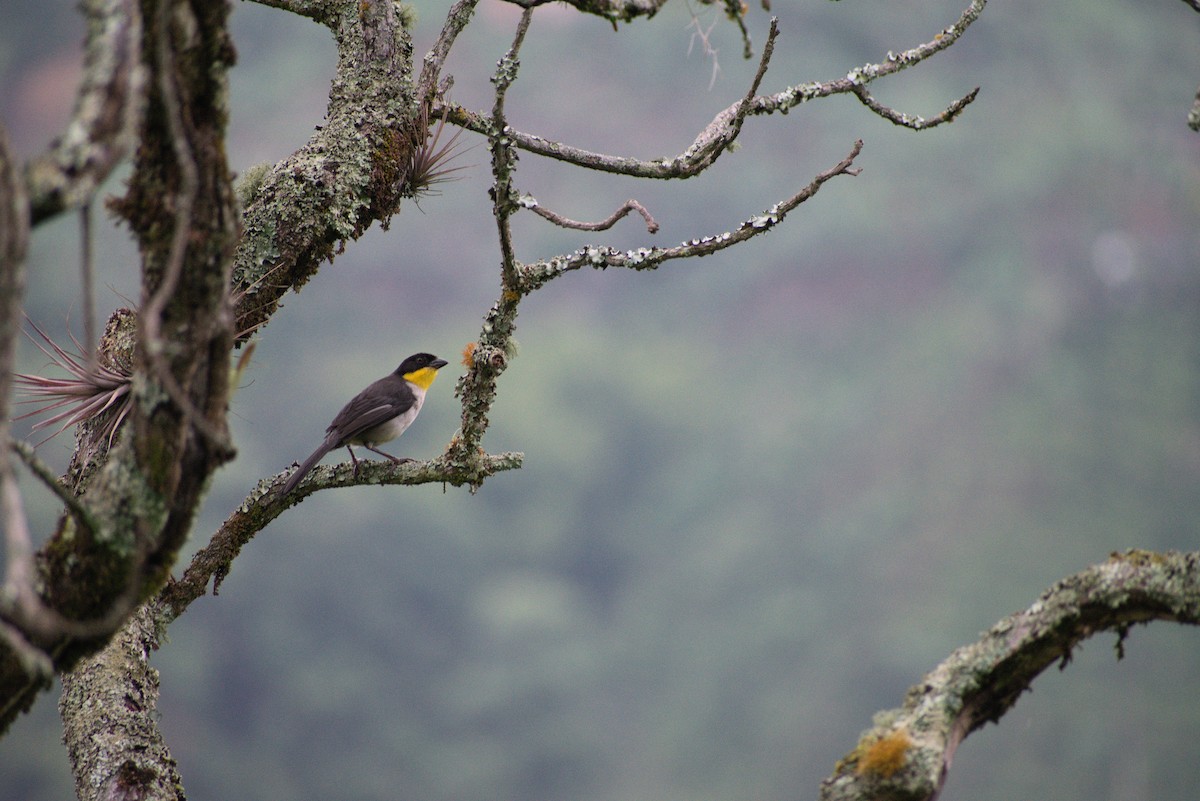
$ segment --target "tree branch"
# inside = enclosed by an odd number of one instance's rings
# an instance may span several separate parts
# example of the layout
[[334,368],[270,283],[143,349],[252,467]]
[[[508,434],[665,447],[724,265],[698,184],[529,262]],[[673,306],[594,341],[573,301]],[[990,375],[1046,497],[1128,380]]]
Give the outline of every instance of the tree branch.
[[436,42],[424,59],[422,69],[417,82],[417,96],[427,103],[437,92],[438,84],[443,64],[459,33],[463,30],[470,20],[478,0],[458,0],[451,9]]
[[[32,544],[26,517],[7,445],[11,427],[9,404],[12,390],[21,305],[25,286],[25,262],[30,230],[29,206],[24,187],[9,149],[7,132],[0,127],[0,520],[5,532],[5,555],[7,564],[3,595],[17,604],[33,590]],[[53,671],[47,669],[49,661],[17,626],[5,621],[0,632],[5,647],[0,653],[0,672],[14,677],[18,691],[1,697],[0,721],[11,718],[28,707],[38,692],[49,685]]]
[[899,112],[877,101],[863,85],[857,85],[854,91],[862,103],[875,113],[901,127],[905,127],[916,131],[925,130],[947,122],[953,121],[978,95],[981,88],[977,87],[965,96],[955,101],[942,112],[933,118],[928,119]]
[[[140,143],[126,196],[111,205],[129,222],[141,248],[143,298],[152,298],[165,285],[159,327],[139,350],[134,337],[106,336],[104,345],[113,349],[112,358],[133,362],[132,401],[126,429],[97,470],[86,467],[94,452],[87,441],[99,428],[85,426],[69,470],[72,487],[86,495],[90,517],[77,518],[70,508],[38,556],[39,615],[10,620],[63,671],[104,644],[138,599],[163,583],[177,551],[187,535],[210,475],[230,454],[201,435],[181,404],[170,403],[154,369],[147,370],[149,350],[158,348],[190,407],[221,430],[227,403],[232,320],[227,305],[229,255],[238,229],[229,175],[224,158],[224,75],[233,53],[224,26],[229,7],[222,3],[194,4],[165,0],[168,23],[142,30],[149,43],[136,49],[147,71],[170,70],[174,100],[163,96],[163,83],[150,79],[145,86],[155,97],[141,123]],[[9,649],[0,652],[0,695],[5,704],[0,726],[5,728],[45,685],[44,678],[28,676]],[[169,36],[172,57],[164,59],[156,43]],[[187,138],[188,158],[177,158],[177,137]],[[194,181],[185,175],[190,160]],[[5,315],[5,324],[21,318]]]
[[[413,82],[412,41],[395,4],[344,2],[263,2],[309,16],[332,30],[338,53],[337,74],[332,84],[325,122],[303,147],[271,168],[246,203],[243,216],[244,233],[234,256],[233,291],[237,298],[237,330],[250,333],[269,321],[285,293],[306,283],[324,261],[332,259],[345,243],[362,235],[375,220],[385,221],[398,210],[401,197],[412,196],[404,170],[420,129],[422,113]],[[436,53],[447,52],[473,3],[458,4],[459,21],[444,28],[427,75],[434,82],[439,66]]]
[[562,216],[542,206],[536,199],[529,195],[523,195],[518,199],[521,206],[530,210],[547,220],[561,227],[570,229],[590,231],[598,231],[607,230],[630,213],[635,211],[642,216],[646,224],[648,232],[652,234],[658,232],[659,226],[647,209],[635,199],[629,199],[609,217],[601,221],[591,223],[572,220]]
[[1058,582],[1027,610],[999,621],[977,642],[959,649],[908,691],[903,707],[878,714],[874,725],[821,785],[821,801],[858,801],[869,798],[936,799],[945,781],[955,752],[962,740],[988,722],[998,722],[1039,674],[1054,663],[1067,664],[1076,645],[1100,631],[1112,630],[1118,633],[1118,655],[1131,625],[1159,619],[1200,626],[1200,552],[1163,554],[1134,550],[1113,554],[1109,560]]
[[[718,113],[685,151],[673,157],[653,160],[644,160],[589,151],[517,130],[509,130],[507,134],[517,148],[598,171],[651,179],[679,179],[691,177],[707,168],[735,139],[745,118],[750,115],[785,113],[804,102],[841,94],[854,94],[863,100],[861,87],[919,63],[953,44],[979,16],[987,0],[973,0],[956,22],[939,33],[930,41],[901,53],[889,52],[881,62],[868,64],[850,71],[846,77],[829,81],[798,84],[775,94],[748,97]],[[448,105],[446,112],[450,121],[475,132],[486,133],[489,127],[486,116],[455,105]],[[903,119],[911,121],[921,118],[889,109],[871,98],[868,108],[894,122]],[[950,106],[941,116],[952,118],[974,99],[977,89]],[[775,31],[775,20],[755,81],[755,91],[765,69]],[[934,122],[921,125],[905,124],[917,130],[933,127]]]
[[63,676],[63,692],[60,706],[65,724],[63,738],[74,770],[76,793],[79,801],[110,801],[114,799],[143,799],[147,801],[184,801],[182,780],[158,728],[159,673],[149,663],[150,653],[158,647],[159,625],[154,608],[146,606],[133,615],[105,648],[82,662],[76,669]]
[[844,159],[829,169],[819,174],[802,190],[759,215],[748,219],[732,231],[691,240],[674,247],[646,247],[630,250],[619,250],[609,247],[587,246],[572,254],[524,265],[521,271],[521,293],[527,294],[564,273],[587,267],[599,268],[618,267],[638,270],[653,269],[669,260],[705,256],[733,246],[770,230],[779,223],[796,207],[816,194],[824,183],[840,175],[857,176],[861,170],[851,167],[864,145],[859,139]]
[[160,593],[156,602],[163,610],[164,625],[182,614],[191,603],[206,593],[210,581],[215,595],[241,549],[260,531],[285,511],[315,492],[326,489],[374,485],[417,485],[431,483],[477,486],[489,475],[521,467],[522,455],[517,453],[503,453],[498,455],[476,454],[469,464],[456,462],[444,455],[432,460],[407,462],[399,464],[381,461],[360,461],[356,471],[351,463],[316,467],[288,496],[281,496],[278,491],[290,474],[285,472],[260,482],[213,535],[207,545],[196,553],[180,579],[170,582]]
[[[615,30],[617,22],[631,22],[639,17],[652,18],[662,6],[666,4],[667,0],[562,0],[565,4],[570,5],[582,12],[602,17],[611,21]],[[553,0],[508,0],[506,1],[528,10],[547,4]]]
[[80,207],[89,202],[101,184],[133,147],[135,134],[144,110],[146,72],[141,62],[142,18],[138,0],[87,0],[81,5],[87,21],[83,77],[76,99],[72,118],[65,131],[48,152],[31,161],[26,170],[32,222],[37,224],[67,210]]

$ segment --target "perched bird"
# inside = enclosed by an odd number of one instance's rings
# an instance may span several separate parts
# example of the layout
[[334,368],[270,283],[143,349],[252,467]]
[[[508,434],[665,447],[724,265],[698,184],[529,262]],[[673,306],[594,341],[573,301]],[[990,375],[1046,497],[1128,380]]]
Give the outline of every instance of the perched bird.
[[327,429],[324,441],[295,471],[284,486],[283,495],[290,493],[316,464],[330,451],[343,446],[347,447],[356,473],[359,464],[350,445],[361,445],[397,463],[411,460],[392,456],[374,447],[399,437],[415,419],[422,406],[426,392],[436,376],[438,369],[447,365],[446,361],[427,353],[418,353],[406,358],[393,373],[373,383],[353,398],[335,417]]

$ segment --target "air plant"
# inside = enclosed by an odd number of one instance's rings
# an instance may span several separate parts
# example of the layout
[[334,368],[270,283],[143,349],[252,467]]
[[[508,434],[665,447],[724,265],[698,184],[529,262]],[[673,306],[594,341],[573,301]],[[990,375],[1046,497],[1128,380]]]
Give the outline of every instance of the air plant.
[[409,190],[414,198],[428,197],[437,194],[435,187],[439,184],[458,179],[453,174],[474,165],[446,166],[453,160],[466,151],[458,141],[464,129],[458,129],[445,144],[440,144],[449,111],[443,108],[435,128],[431,128],[429,104],[423,104],[419,123],[415,137],[416,141],[410,156],[407,182]]
[[63,348],[34,323],[26,318],[43,343],[26,333],[37,347],[69,376],[64,378],[51,378],[37,375],[15,374],[16,383],[31,397],[18,403],[24,404],[39,403],[39,407],[14,419],[19,420],[59,410],[55,415],[33,424],[31,431],[36,432],[58,425],[57,429],[36,444],[42,444],[72,426],[106,415],[99,428],[99,434],[107,440],[110,448],[118,428],[129,412],[131,401],[130,387],[132,375],[127,368],[117,362],[107,366],[85,355],[86,350],[72,334],[71,339],[76,352]]

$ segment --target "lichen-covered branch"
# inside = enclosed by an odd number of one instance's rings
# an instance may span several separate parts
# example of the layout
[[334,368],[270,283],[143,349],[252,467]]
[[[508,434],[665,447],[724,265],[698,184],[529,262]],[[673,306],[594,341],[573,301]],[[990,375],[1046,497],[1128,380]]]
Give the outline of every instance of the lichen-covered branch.
[[150,653],[158,647],[159,631],[153,608],[146,605],[133,615],[108,645],[64,676],[60,708],[65,725],[63,738],[74,770],[76,793],[79,801],[108,801],[112,799],[139,799],[143,801],[181,801],[185,798],[180,775],[157,726],[158,671],[149,665]]
[[[244,234],[235,254],[233,277],[239,331],[253,331],[268,321],[285,293],[304,284],[345,243],[362,235],[374,221],[385,221],[398,210],[401,198],[413,196],[407,169],[415,144],[424,139],[422,105],[413,88],[412,39],[396,3],[327,2],[323,3],[267,3],[306,13],[332,30],[339,55],[325,122],[304,147],[271,168],[250,192],[244,213]],[[470,2],[462,14],[469,17]]]
[[[708,168],[736,141],[746,117],[752,110],[756,94],[768,67],[778,33],[778,21],[772,18],[769,33],[758,68],[747,93],[742,100],[719,113],[697,136],[690,147],[674,159],[651,161],[594,153],[510,129],[506,130],[506,136],[516,147],[592,169],[646,178],[684,178],[696,175]],[[444,112],[450,120],[470,130],[486,134],[493,129],[494,120],[459,106],[448,105]]]
[[578,221],[567,218],[541,205],[536,199],[529,195],[522,195],[519,200],[522,206],[554,224],[564,228],[596,232],[609,229],[631,212],[637,212],[645,221],[648,232],[652,234],[658,232],[659,226],[645,206],[635,199],[629,199],[608,217],[601,221],[591,222]]
[[890,121],[895,125],[917,131],[924,130],[952,121],[978,96],[980,89],[976,88],[963,97],[955,101],[939,114],[932,118],[910,115],[896,110],[880,102],[861,84],[855,87],[855,94],[865,106],[881,117]]
[[380,461],[362,461],[356,471],[350,463],[316,467],[291,494],[283,496],[279,491],[290,473],[286,472],[260,482],[212,536],[206,546],[197,552],[180,578],[171,582],[161,591],[156,602],[161,608],[162,626],[179,616],[192,602],[206,593],[211,581],[214,595],[230,570],[234,559],[245,545],[271,521],[312,493],[327,489],[374,485],[415,485],[431,483],[477,486],[489,475],[521,467],[522,455],[514,452],[493,455],[477,454],[467,463],[458,463],[445,456],[426,461],[416,461],[399,464]]
[[143,24],[138,0],[87,0],[81,4],[87,23],[83,78],[76,97],[73,115],[65,131],[48,152],[30,162],[26,171],[32,221],[36,224],[66,210],[80,207],[91,199],[101,184],[133,148],[136,130],[144,109],[146,72],[141,60]]
[[1077,644],[1101,631],[1117,632],[1119,658],[1126,634],[1133,625],[1158,620],[1200,625],[1200,553],[1158,553],[1130,550],[1057,583],[1026,610],[997,622],[978,642],[959,649],[910,689],[901,708],[877,714],[874,725],[821,785],[821,801],[863,801],[867,799],[935,799],[945,782],[956,748],[971,733],[989,722],[998,722],[1044,669],[1055,663],[1067,664]]
[[[582,12],[602,17],[611,21],[615,29],[617,22],[631,22],[640,17],[647,18],[653,17],[662,6],[666,4],[667,0],[562,0],[565,4],[570,5]],[[529,10],[548,3],[553,0],[506,0],[513,4]]]
[[[785,113],[808,101],[844,94],[855,94],[874,112],[894,122],[918,130],[934,127],[935,121],[914,124],[920,117],[896,111],[876,102],[862,89],[868,84],[917,64],[952,45],[982,13],[987,0],[973,0],[958,20],[925,43],[899,53],[889,52],[882,61],[855,68],[842,78],[821,82],[801,83],[772,94],[750,96],[719,112],[685,151],[673,157],[649,160],[590,151],[514,129],[507,134],[517,148],[598,171],[654,179],[681,179],[693,176],[710,166],[733,142],[746,116]],[[487,116],[452,104],[446,109],[451,121],[472,131],[486,133],[490,124]],[[979,90],[975,90],[954,102],[934,120],[951,119],[973,100]],[[754,88],[762,79],[776,32],[774,19]]]
[[570,254],[524,265],[521,269],[519,288],[524,295],[534,291],[549,281],[565,273],[588,267],[599,269],[614,267],[638,270],[654,269],[667,261],[709,255],[728,248],[771,230],[799,205],[814,196],[827,181],[842,175],[856,176],[860,171],[852,166],[863,146],[862,140],[857,140],[846,157],[832,167],[820,173],[800,191],[762,213],[748,219],[731,231],[697,238],[672,247],[647,247],[625,250],[601,246],[588,246]]
[[497,391],[497,381],[506,368],[513,351],[513,339],[521,295],[517,287],[520,266],[512,239],[510,218],[521,206],[513,181],[517,161],[505,113],[505,96],[518,74],[520,49],[532,20],[533,8],[526,8],[517,26],[512,45],[498,63],[492,82],[496,89],[489,125],[489,148],[492,154],[493,185],[491,191],[501,259],[500,296],[485,316],[479,340],[468,348],[464,360],[467,371],[456,384],[455,394],[462,402],[461,424],[444,457],[454,462],[469,464],[482,449],[480,444],[489,424],[488,416]]
[[[68,506],[38,560],[39,601],[47,612],[24,620],[10,619],[62,671],[102,646],[135,604],[159,588],[188,532],[212,472],[232,456],[229,448],[209,434],[224,431],[233,323],[228,304],[230,255],[239,228],[224,151],[224,75],[233,58],[226,28],[227,4],[147,1],[137,9],[159,23],[141,26],[142,40],[134,50],[146,72],[149,97],[138,134],[140,144],[126,195],[111,205],[130,225],[142,252],[143,304],[155,297],[155,324],[147,329],[131,320],[124,336],[105,337],[96,358],[129,361],[133,403],[111,450],[92,441],[103,427],[85,425],[68,475],[71,488],[83,498]],[[6,727],[44,685],[44,679],[27,674],[9,649],[0,652],[0,727]],[[108,458],[93,462],[100,451]]]

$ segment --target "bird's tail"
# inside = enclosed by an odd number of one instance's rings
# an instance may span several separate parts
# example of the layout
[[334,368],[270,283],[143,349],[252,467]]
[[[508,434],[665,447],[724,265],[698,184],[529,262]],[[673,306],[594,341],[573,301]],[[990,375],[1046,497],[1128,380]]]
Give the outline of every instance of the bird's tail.
[[293,491],[300,482],[327,453],[333,448],[334,444],[327,440],[320,445],[297,469],[291,476],[283,487],[282,494],[286,495]]

